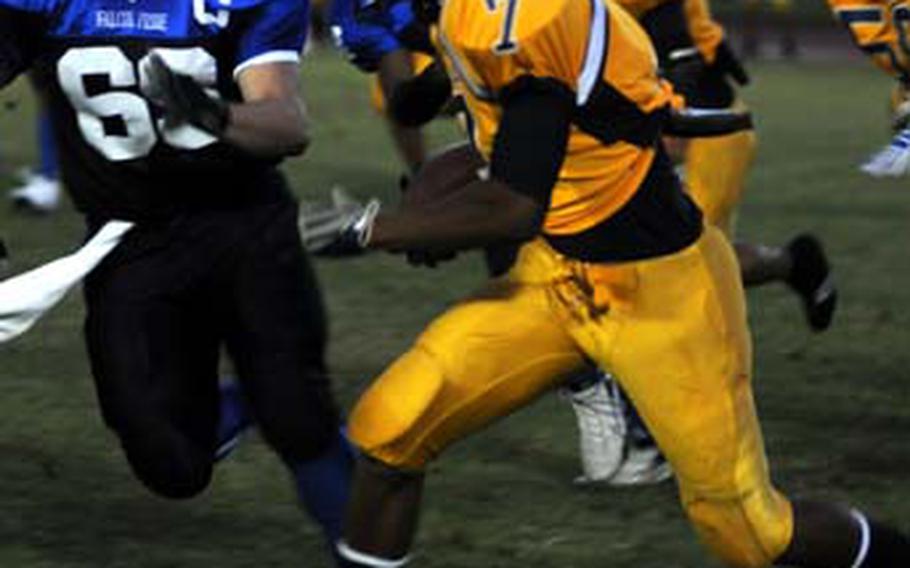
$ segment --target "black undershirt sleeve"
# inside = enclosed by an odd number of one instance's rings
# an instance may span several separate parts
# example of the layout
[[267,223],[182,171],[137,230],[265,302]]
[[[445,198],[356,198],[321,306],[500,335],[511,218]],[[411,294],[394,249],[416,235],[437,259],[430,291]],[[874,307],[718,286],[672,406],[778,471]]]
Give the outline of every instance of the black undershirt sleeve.
[[43,21],[41,17],[25,12],[5,7],[0,7],[0,88],[4,87],[13,81],[16,77],[30,68],[37,54],[39,42],[43,34]]
[[396,86],[389,100],[389,112],[395,122],[405,127],[416,127],[424,125],[434,119],[444,108],[452,96],[452,85],[445,71],[438,62],[434,62],[420,74]]
[[491,159],[491,176],[507,185],[514,191],[531,198],[541,206],[541,217],[550,205],[550,198],[566,155],[571,123],[575,107],[573,93],[557,80],[521,77],[500,93],[500,102],[503,110],[499,128],[495,137]]

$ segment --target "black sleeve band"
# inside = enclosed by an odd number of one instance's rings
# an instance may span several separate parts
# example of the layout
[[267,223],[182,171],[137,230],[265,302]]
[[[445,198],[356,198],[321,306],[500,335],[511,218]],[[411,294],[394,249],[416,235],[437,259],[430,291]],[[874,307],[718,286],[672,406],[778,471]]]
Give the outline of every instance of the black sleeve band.
[[491,173],[492,177],[507,184],[512,190],[527,196],[539,203],[544,211],[549,207],[550,197],[559,175],[567,150],[571,122],[575,107],[573,93],[558,81],[526,77],[522,77],[503,90],[500,96],[503,112],[498,131],[494,140],[491,162]]
[[396,86],[389,100],[389,110],[391,118],[397,123],[403,126],[410,127],[420,126],[430,121],[438,115],[449,101],[452,95],[452,85],[446,73],[438,62],[434,62],[419,75]]
[[24,12],[0,6],[0,89],[12,82],[16,77],[30,68],[37,53],[38,42],[43,33],[40,17]]
[[694,112],[680,112],[672,111],[667,114],[663,132],[667,135],[682,138],[697,138],[722,136],[753,129],[754,127],[751,114],[747,112],[723,111],[714,111],[702,113]]

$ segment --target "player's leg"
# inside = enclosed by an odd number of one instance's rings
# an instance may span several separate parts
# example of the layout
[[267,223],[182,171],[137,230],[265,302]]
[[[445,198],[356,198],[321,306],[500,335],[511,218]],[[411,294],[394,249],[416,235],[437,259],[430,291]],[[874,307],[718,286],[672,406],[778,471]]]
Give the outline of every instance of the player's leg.
[[[785,283],[800,296],[810,327],[819,332],[830,326],[836,306],[837,295],[824,249],[816,237],[805,234],[798,236],[782,247],[737,241],[735,247],[743,283],[746,287],[759,286],[775,282]],[[687,144],[685,168],[687,184],[692,197],[704,212],[706,221],[721,230],[733,241],[736,211],[744,189],[746,176],[755,156],[756,139],[753,131],[715,138],[694,139]]]
[[614,368],[676,472],[683,504],[700,537],[714,553],[731,566],[751,568],[778,564],[810,567],[897,566],[907,562],[906,540],[890,531],[879,529],[880,538],[870,546],[870,558],[896,553],[903,563],[854,564],[863,547],[862,526],[849,511],[826,505],[792,504],[772,486],[751,391],[751,355],[743,295],[732,251],[720,234],[710,229],[697,245],[675,256],[640,265],[636,297],[627,310],[617,310],[620,329],[614,340],[622,348],[604,356]]
[[697,138],[689,141],[685,150],[685,174],[688,190],[693,199],[703,211],[706,221],[722,230],[730,239],[735,231],[736,214],[745,186],[746,177],[753,162],[756,150],[756,135],[752,130],[724,136],[712,138]]
[[135,474],[151,490],[166,497],[183,498],[194,496],[207,486],[211,477],[217,415],[217,384],[218,338],[212,326],[214,314],[205,296],[188,293],[186,287],[196,278],[193,273],[198,255],[161,247],[166,238],[136,228],[117,249],[85,282],[87,310],[85,333],[100,405],[106,423],[118,436]]
[[234,363],[245,399],[264,438],[279,455],[292,473],[301,502],[333,542],[339,535],[349,487],[352,455],[340,431],[340,416],[333,398],[325,362],[326,324],[318,283],[301,246],[296,224],[297,210],[290,204],[280,204],[261,208],[247,215],[252,219],[245,231],[245,238],[235,251],[235,264],[220,285],[228,290],[228,300],[223,308],[228,351]]
[[351,438],[365,455],[358,464],[345,533],[345,541],[338,548],[350,567],[404,566],[416,530],[425,465],[446,447],[527,404],[580,370],[586,362],[551,311],[548,299],[541,288],[530,290],[503,283],[479,296],[469,299],[436,320],[405,355],[398,359],[361,397],[350,417]]

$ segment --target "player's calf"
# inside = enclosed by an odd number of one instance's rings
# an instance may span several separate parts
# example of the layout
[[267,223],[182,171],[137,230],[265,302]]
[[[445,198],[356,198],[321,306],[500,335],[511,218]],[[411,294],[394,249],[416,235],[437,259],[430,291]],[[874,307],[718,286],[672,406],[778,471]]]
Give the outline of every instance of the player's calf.
[[344,540],[338,543],[337,550],[343,568],[395,568],[405,566],[410,559],[408,555],[416,531],[424,478],[422,472],[412,471],[390,466],[372,458],[364,457],[358,461],[348,511]]

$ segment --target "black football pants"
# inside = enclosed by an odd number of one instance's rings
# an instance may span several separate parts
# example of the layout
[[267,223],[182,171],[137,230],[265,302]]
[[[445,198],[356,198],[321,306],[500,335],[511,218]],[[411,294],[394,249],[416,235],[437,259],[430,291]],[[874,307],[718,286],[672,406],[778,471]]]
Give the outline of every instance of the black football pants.
[[326,326],[319,288],[298,237],[296,205],[284,202],[244,209],[187,214],[166,223],[138,225],[86,281],[87,316],[85,333],[102,414],[107,425],[117,433],[135,474],[151,490],[166,497],[181,498],[196,495],[208,485],[212,472],[218,414],[218,369],[221,346],[226,347],[263,437],[287,463],[293,464],[322,454],[337,437],[339,415],[331,394],[324,361]]

